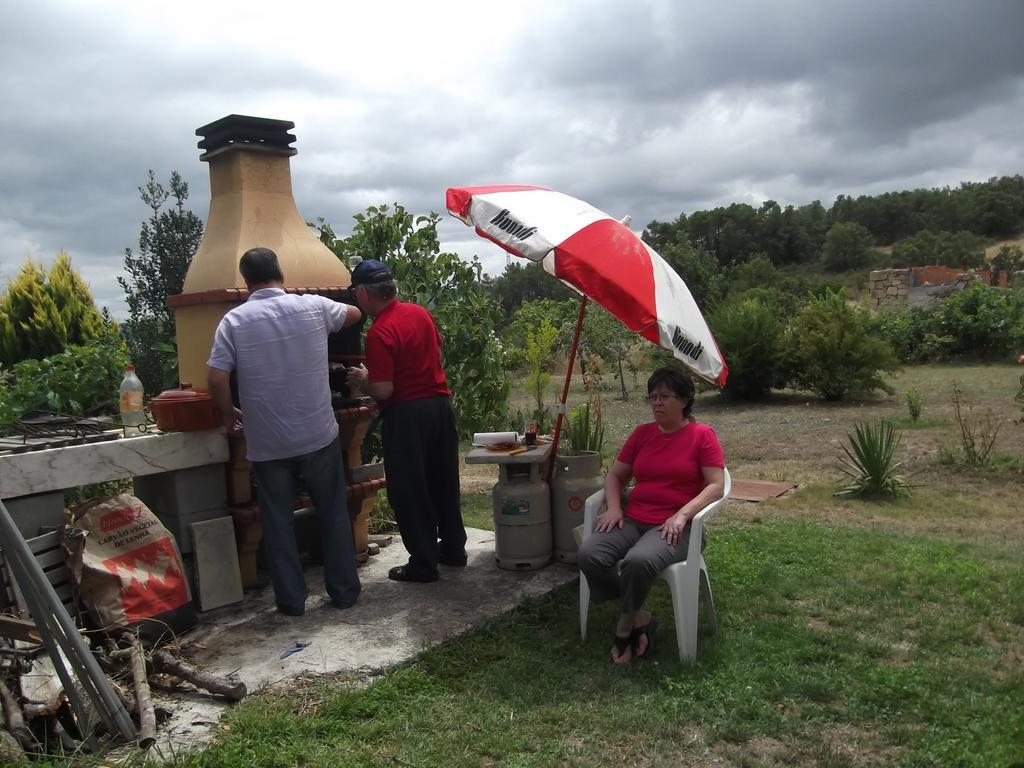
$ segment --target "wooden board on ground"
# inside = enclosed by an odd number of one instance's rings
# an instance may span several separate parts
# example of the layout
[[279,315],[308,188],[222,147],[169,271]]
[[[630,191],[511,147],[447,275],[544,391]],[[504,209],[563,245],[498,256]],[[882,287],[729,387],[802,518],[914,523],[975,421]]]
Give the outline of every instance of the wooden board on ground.
[[793,483],[764,481],[738,480],[733,479],[730,500],[754,502],[759,502],[782,495],[796,487]]
[[30,620],[18,618],[11,616],[4,615],[0,617],[0,637],[32,643],[41,643],[42,639],[35,624]]

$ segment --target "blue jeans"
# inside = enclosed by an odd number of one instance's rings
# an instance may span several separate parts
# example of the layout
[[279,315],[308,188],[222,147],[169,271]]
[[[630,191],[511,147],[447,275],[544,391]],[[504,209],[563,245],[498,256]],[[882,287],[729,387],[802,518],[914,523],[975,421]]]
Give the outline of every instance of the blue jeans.
[[336,605],[345,608],[355,603],[361,589],[356,567],[352,529],[347,507],[340,438],[336,437],[328,446],[301,456],[253,463],[258,489],[258,500],[261,516],[263,544],[269,565],[277,604],[292,611],[302,612],[307,595],[306,584],[295,537],[293,513],[299,475],[304,480],[315,508],[322,551],[323,569],[326,591]]

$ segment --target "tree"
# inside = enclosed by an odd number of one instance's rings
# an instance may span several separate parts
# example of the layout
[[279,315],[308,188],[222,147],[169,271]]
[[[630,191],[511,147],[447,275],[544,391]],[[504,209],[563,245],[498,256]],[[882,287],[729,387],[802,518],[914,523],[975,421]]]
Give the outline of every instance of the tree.
[[541,264],[518,259],[508,265],[503,273],[498,277],[485,280],[486,286],[498,300],[506,314],[511,315],[523,302],[544,299],[559,301],[570,298],[573,294],[563,283],[544,272]]
[[869,265],[871,258],[872,235],[868,229],[858,223],[836,223],[828,230],[823,251],[825,268],[831,272],[842,272],[863,268]]
[[1002,245],[996,254],[993,258],[991,263],[994,270],[1005,270],[1011,272],[1015,272],[1024,269],[1024,250],[1018,244]]
[[714,258],[702,249],[695,248],[686,241],[666,244],[661,254],[666,261],[685,282],[699,308],[703,311],[709,310],[719,301],[723,292],[723,283],[722,274]]
[[724,391],[726,395],[746,400],[758,400],[764,398],[772,388],[782,386],[784,317],[770,289],[756,288],[746,293],[736,295],[719,305],[710,318],[710,325],[729,368],[729,374]]
[[[140,378],[148,392],[156,393],[175,383],[177,362],[174,313],[167,305],[168,296],[180,294],[191,259],[198,247],[203,233],[203,224],[200,218],[184,207],[188,196],[188,185],[177,171],[172,171],[168,189],[156,181],[154,172],[149,170],[146,184],[138,188],[141,201],[151,209],[151,215],[141,226],[137,253],[126,247],[124,267],[129,277],[117,277],[126,294],[130,316],[123,329]],[[161,210],[171,198],[174,202],[168,210]]]
[[392,269],[402,298],[430,308],[443,338],[442,353],[460,433],[467,436],[506,421],[509,382],[505,374],[504,351],[495,331],[501,312],[497,303],[481,285],[481,266],[477,259],[467,263],[453,253],[441,252],[437,235],[438,215],[414,216],[396,203],[392,211],[387,205],[369,207],[366,214],[356,214],[352,235],[338,240],[326,222],[318,219],[321,240],[348,264],[353,256],[384,261]]
[[539,326],[531,327],[526,330],[525,356],[528,367],[526,382],[528,391],[534,396],[535,404],[533,418],[542,432],[546,430],[548,409],[545,405],[544,399],[551,376],[547,369],[559,331],[549,320],[544,319]]
[[795,386],[810,390],[829,401],[841,400],[850,392],[866,392],[877,388],[891,394],[893,390],[881,377],[881,372],[894,372],[898,366],[896,355],[890,345],[870,333],[869,314],[863,310],[855,310],[846,303],[845,294],[840,290],[809,301],[796,317],[790,329],[787,345],[790,377]]
[[614,364],[616,375],[619,381],[622,401],[628,400],[628,392],[625,381],[626,360],[631,346],[637,337],[630,331],[614,316],[592,301],[587,307],[579,345],[580,364],[584,374],[599,375],[600,371],[595,358]]
[[514,311],[510,320],[500,332],[501,338],[505,351],[507,369],[511,371],[519,371],[527,365],[526,348],[527,333],[547,322],[558,330],[553,351],[564,350],[571,340],[579,305],[579,299],[567,299],[563,301],[555,301],[549,298],[522,302]]
[[894,244],[891,256],[893,267],[923,266],[933,264],[970,269],[976,269],[985,266],[985,239],[968,231],[953,232],[924,230],[911,237],[906,238]]
[[766,257],[758,256],[743,264],[734,266],[725,272],[725,282],[728,286],[728,294],[734,296],[756,288],[775,288],[780,285],[781,279],[778,271]]
[[5,294],[0,297],[0,363],[10,366],[27,359],[42,359],[63,351],[69,345],[83,344],[102,335],[107,327],[102,316],[96,307],[89,288],[73,268],[69,255],[61,252],[48,274],[42,266],[29,259],[8,286]]

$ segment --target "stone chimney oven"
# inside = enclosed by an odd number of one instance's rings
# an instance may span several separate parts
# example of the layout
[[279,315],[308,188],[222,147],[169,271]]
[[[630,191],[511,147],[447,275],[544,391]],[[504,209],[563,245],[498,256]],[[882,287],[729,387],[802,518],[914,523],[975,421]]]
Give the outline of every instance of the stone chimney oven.
[[[226,313],[249,297],[237,263],[247,249],[260,246],[275,250],[284,274],[285,290],[297,293],[315,293],[353,305],[350,275],[344,263],[314,236],[296,207],[292,194],[289,157],[295,156],[293,122],[232,114],[197,129],[202,161],[210,163],[211,203],[204,235],[191,263],[180,295],[169,297],[168,304],[175,310],[180,380],[205,387],[206,365],[217,325]],[[387,481],[371,467],[362,467],[361,445],[377,408],[369,397],[350,397],[344,382],[345,365],[361,360],[360,323],[328,337],[332,399],[340,431],[347,484],[346,490],[359,560],[366,561],[368,519],[377,492]],[[260,536],[258,507],[253,502],[250,468],[246,460],[244,437],[231,437],[227,473],[229,511],[234,519],[244,586],[252,586],[256,580],[256,551]],[[308,500],[296,499],[296,526],[308,511]]]
[[202,387],[206,377],[206,363],[217,324],[232,307],[245,300],[247,294],[238,267],[239,256],[251,247],[270,247],[278,256],[288,290],[334,295],[350,285],[349,272],[343,263],[312,234],[296,207],[292,193],[289,157],[295,156],[293,122],[237,115],[231,115],[196,129],[196,135],[203,137],[197,146],[205,152],[199,158],[210,166],[211,199],[206,229],[186,275],[182,294],[169,298],[176,317],[180,379]]

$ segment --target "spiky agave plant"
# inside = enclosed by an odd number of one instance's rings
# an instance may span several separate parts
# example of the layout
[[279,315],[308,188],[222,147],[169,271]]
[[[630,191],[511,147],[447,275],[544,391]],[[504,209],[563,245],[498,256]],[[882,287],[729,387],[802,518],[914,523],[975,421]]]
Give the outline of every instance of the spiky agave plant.
[[840,468],[850,479],[835,495],[843,497],[896,497],[910,495],[910,488],[899,471],[904,463],[896,460],[896,451],[903,437],[890,423],[881,422],[877,425],[858,423],[853,434],[848,434],[850,446],[842,446],[847,458],[840,460]]

